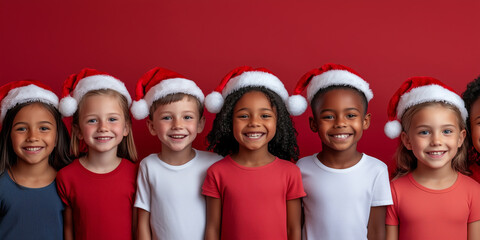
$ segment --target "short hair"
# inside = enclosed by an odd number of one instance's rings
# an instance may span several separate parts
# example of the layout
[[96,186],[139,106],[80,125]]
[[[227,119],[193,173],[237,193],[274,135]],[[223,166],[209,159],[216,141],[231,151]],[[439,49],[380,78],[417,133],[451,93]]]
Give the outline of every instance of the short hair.
[[69,151],[69,145],[70,139],[68,131],[63,121],[60,113],[54,106],[42,102],[34,101],[19,104],[7,111],[3,123],[0,133],[0,149],[2,149],[0,156],[0,174],[9,169],[17,163],[17,156],[13,148],[11,137],[12,128],[14,119],[20,110],[24,107],[33,104],[38,104],[46,110],[51,113],[55,120],[57,132],[56,139],[56,145],[53,150],[48,159],[48,163],[57,171],[67,165],[71,162]]
[[153,116],[158,107],[183,100],[185,97],[196,102],[200,119],[203,115],[204,107],[203,105],[198,98],[192,95],[183,93],[172,93],[174,94],[169,94],[164,97],[158,99],[153,102],[149,109],[149,119],[153,121]]
[[268,144],[268,151],[275,156],[281,159],[295,161],[298,159],[299,151],[296,139],[296,132],[291,118],[288,112],[284,102],[278,94],[264,87],[259,87],[254,86],[250,87],[244,87],[237,90],[228,95],[226,98],[222,108],[215,118],[212,129],[207,136],[208,144],[209,142],[208,150],[212,150],[217,153],[223,156],[236,153],[239,151],[239,144],[234,137],[233,132],[233,114],[234,108],[239,99],[246,93],[252,91],[257,91],[263,93],[267,98],[271,104],[276,110],[277,114],[276,133],[273,139]]
[[315,118],[315,113],[318,102],[319,104],[319,99],[323,97],[326,93],[332,90],[342,89],[345,90],[351,90],[361,97],[362,105],[364,109],[363,115],[364,114],[365,115],[367,113],[368,109],[368,101],[364,93],[357,89],[353,87],[345,85],[333,85],[328,87],[320,89],[314,96],[311,101],[310,105],[311,105],[312,112]]
[[110,89],[100,89],[96,90],[92,90],[86,93],[78,103],[78,107],[75,113],[73,114],[72,123],[71,151],[76,158],[86,155],[87,151],[86,147],[83,142],[78,139],[79,123],[79,113],[83,106],[84,101],[87,97],[96,96],[110,96],[115,98],[119,103],[125,118],[125,122],[129,131],[128,135],[123,138],[117,149],[117,156],[123,158],[127,159],[133,162],[137,160],[137,153],[134,141],[132,129],[132,122],[130,114],[128,102],[126,98],[120,93],[114,90]]
[[[430,106],[439,105],[450,110],[454,112],[458,122],[460,130],[466,129],[466,125],[462,117],[459,109],[455,106],[451,104],[444,102],[425,102],[411,107],[406,110],[401,119],[402,131],[404,132],[408,132],[411,126],[411,123],[414,115],[424,108]],[[416,169],[417,167],[417,160],[415,156],[412,151],[407,149],[404,145],[402,141],[400,141],[395,154],[396,164],[397,164],[395,172],[393,173],[393,177],[396,178],[403,176]],[[454,170],[459,172],[463,174],[469,174],[466,157],[467,157],[467,147],[465,143],[463,143],[452,160],[451,166]]]

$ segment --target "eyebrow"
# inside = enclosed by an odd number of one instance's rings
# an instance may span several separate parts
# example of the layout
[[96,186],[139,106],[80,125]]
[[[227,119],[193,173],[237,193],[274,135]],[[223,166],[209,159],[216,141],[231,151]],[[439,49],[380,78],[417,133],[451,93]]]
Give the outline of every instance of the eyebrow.
[[[422,128],[432,128],[432,126],[428,125],[418,125],[420,126],[415,127],[415,129]],[[456,127],[456,125],[454,124],[446,124],[444,125],[439,126],[441,127]]]
[[[341,111],[352,111],[352,110],[360,112],[360,110],[356,108],[347,108]],[[320,112],[320,113],[327,112],[327,111],[336,112],[334,109],[322,109]]]
[[[48,121],[41,121],[37,123],[40,124],[48,124],[53,126],[54,124]],[[24,122],[18,122],[16,123],[12,126],[12,127],[23,124],[28,125],[28,123]]]
[[[274,110],[270,108],[262,108],[259,110],[264,111],[269,111],[274,112]],[[249,108],[243,108],[239,109],[236,111],[234,112],[237,112],[245,110],[249,110]]]

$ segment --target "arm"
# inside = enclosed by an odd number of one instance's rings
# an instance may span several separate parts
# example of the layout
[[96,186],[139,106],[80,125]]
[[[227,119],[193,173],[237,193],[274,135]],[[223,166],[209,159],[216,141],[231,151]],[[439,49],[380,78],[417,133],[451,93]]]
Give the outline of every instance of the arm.
[[67,240],[73,240],[74,238],[73,219],[72,207],[66,206],[64,212],[64,239]]
[[480,220],[474,222],[468,223],[467,227],[468,235],[467,239],[469,240],[480,239]]
[[367,238],[370,240],[385,240],[385,224],[386,210],[386,206],[378,206],[376,207],[371,207],[369,220],[368,225],[368,229]]
[[151,238],[150,218],[150,212],[143,210],[145,209],[137,208],[138,213],[137,222],[137,239],[140,240],[150,240]]
[[222,214],[222,210],[221,199],[207,196],[206,203],[206,212],[207,210],[206,218],[206,223],[205,240],[219,240],[220,238],[221,222]]
[[386,225],[386,239],[389,240],[398,240],[398,225]]
[[300,198],[297,199],[287,200],[286,206],[287,208],[287,228],[288,240],[300,240],[301,238],[301,202]]

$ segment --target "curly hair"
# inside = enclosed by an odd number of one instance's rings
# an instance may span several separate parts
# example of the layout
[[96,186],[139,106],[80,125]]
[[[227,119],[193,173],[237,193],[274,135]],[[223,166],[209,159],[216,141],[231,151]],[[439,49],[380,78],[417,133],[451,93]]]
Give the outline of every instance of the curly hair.
[[236,104],[241,97],[246,93],[252,91],[257,91],[261,92],[265,95],[276,110],[277,114],[276,133],[274,137],[268,144],[268,151],[278,158],[293,161],[298,161],[299,151],[296,139],[297,133],[293,125],[293,122],[283,101],[276,93],[264,87],[258,87],[244,87],[232,93],[226,97],[224,104],[220,112],[217,114],[213,123],[212,129],[207,136],[207,140],[209,144],[207,149],[224,156],[237,153],[239,150],[239,145],[233,134],[233,111]]
[[[401,123],[403,132],[408,132],[411,126],[412,119],[415,114],[419,112],[423,108],[428,106],[439,105],[446,108],[451,110],[455,113],[460,130],[463,130],[467,127],[461,116],[459,109],[453,105],[443,102],[426,102],[411,107],[406,110],[401,119]],[[395,153],[396,165],[396,169],[393,175],[394,179],[405,175],[417,168],[417,159],[411,150],[408,150],[405,146],[401,140]],[[466,158],[467,154],[467,148],[466,144],[462,144],[462,146],[458,148],[458,150],[451,162],[451,167],[456,171],[467,175],[471,172],[468,170]]]
[[466,143],[468,144],[468,155],[469,163],[471,164],[475,163],[480,165],[480,154],[475,148],[472,142],[471,135],[470,136],[471,130],[470,117],[472,105],[480,98],[480,76],[467,84],[466,90],[462,93],[462,97],[464,101],[466,108],[468,112],[467,121],[467,131],[468,135]]
[[364,110],[363,115],[367,114],[368,110],[368,101],[364,93],[359,90],[358,89],[351,86],[345,85],[334,85],[318,90],[315,94],[310,103],[312,113],[315,117],[316,113],[317,105],[318,105],[320,101],[319,100],[328,92],[332,90],[338,90],[336,89],[345,90],[350,90],[354,92],[359,96],[360,96],[362,102],[361,103],[363,107]]
[[13,124],[15,117],[23,107],[33,104],[39,104],[47,111],[51,113],[55,120],[57,132],[56,141],[56,145],[52,152],[49,156],[48,163],[57,171],[67,165],[71,162],[69,146],[70,138],[68,131],[62,119],[62,117],[58,110],[52,105],[36,101],[34,102],[30,102],[19,104],[7,111],[3,123],[0,133],[0,149],[2,149],[0,153],[0,174],[9,169],[17,163],[17,156],[13,148],[11,135]]

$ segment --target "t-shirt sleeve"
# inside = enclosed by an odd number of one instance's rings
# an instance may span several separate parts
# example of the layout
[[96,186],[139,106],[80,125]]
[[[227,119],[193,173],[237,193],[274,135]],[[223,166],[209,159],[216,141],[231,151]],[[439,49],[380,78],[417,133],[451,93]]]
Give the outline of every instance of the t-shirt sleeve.
[[470,214],[468,219],[468,223],[474,222],[480,220],[480,184],[479,184],[476,182],[474,182],[474,186],[471,187],[472,191],[471,200]]
[[151,196],[150,185],[147,168],[146,164],[140,163],[140,166],[138,171],[137,180],[137,188],[135,202],[134,206],[138,208],[144,209],[146,211],[150,212],[150,202]]
[[393,201],[393,205],[389,205],[387,206],[386,219],[386,225],[390,225],[395,226],[399,225],[398,217],[397,212],[398,202],[396,193],[395,188],[395,186],[392,182],[391,189],[391,193]]
[[373,193],[371,205],[372,207],[390,205],[392,204],[392,198],[389,180],[387,167],[386,166],[381,168],[381,170],[377,176],[374,183],[373,189]]
[[299,198],[306,196],[306,194],[303,187],[302,178],[300,170],[296,165],[292,165],[292,170],[290,171],[290,175],[288,181],[286,200],[291,200]]
[[213,167],[214,165],[207,170],[207,174],[202,187],[202,194],[206,196],[217,198],[221,198],[220,192],[219,189],[219,184],[218,180],[215,175],[215,171]]
[[67,196],[67,188],[65,180],[65,178],[62,171],[60,170],[57,174],[56,179],[57,191],[60,198],[65,205],[69,207],[71,206]]

